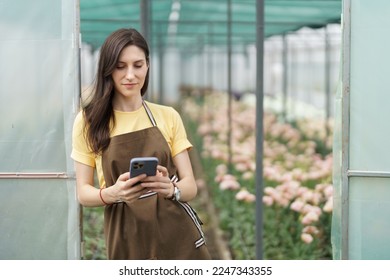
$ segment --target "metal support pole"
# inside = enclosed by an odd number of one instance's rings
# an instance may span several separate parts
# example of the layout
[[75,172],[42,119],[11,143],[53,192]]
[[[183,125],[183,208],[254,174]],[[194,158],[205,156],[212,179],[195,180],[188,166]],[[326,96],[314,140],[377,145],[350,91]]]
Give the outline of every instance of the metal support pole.
[[0,179],[76,179],[75,174],[71,174],[66,172],[43,172],[39,173],[13,172],[0,172]]
[[197,66],[198,72],[198,79],[201,86],[200,91],[200,99],[203,104],[204,102],[204,95],[205,97],[204,91],[206,83],[207,77],[206,79],[207,71],[207,70],[205,66],[205,54],[204,49],[205,51],[204,45],[205,47],[205,41],[203,37],[204,36],[199,36],[198,43],[198,52],[197,56],[198,68]]
[[228,108],[227,112],[228,116],[227,115],[228,121],[227,141],[228,149],[228,169],[230,174],[232,171],[232,133],[232,84],[231,77],[232,77],[231,73],[232,69],[232,37],[232,9],[231,0],[227,0],[227,23],[228,27],[227,38],[227,66],[227,81],[228,103]]
[[283,89],[282,106],[282,111],[283,121],[287,123],[287,102],[288,92],[287,94],[288,88],[288,47],[287,36],[285,33],[283,36],[282,61],[283,65],[283,78],[282,85]]
[[159,70],[158,73],[158,86],[159,90],[158,91],[158,101],[160,104],[164,104],[164,80],[163,82],[164,76],[164,72],[163,74],[164,68],[163,66],[164,62],[164,47],[161,36],[163,35],[159,35],[158,38],[158,54],[159,52],[158,59],[159,60],[158,65]]
[[342,59],[342,91],[342,125],[341,132],[342,130],[341,165],[341,214],[340,212],[341,220],[341,259],[349,259],[349,245],[348,247],[349,239],[349,179],[348,175],[349,169],[349,152],[350,126],[349,122],[350,118],[350,69],[351,41],[351,0],[345,0],[343,3],[343,18],[342,22],[343,24],[342,28],[343,32]]
[[325,133],[326,141],[328,138],[330,133],[329,129],[330,109],[330,99],[331,95],[330,88],[330,46],[329,33],[326,25],[324,29],[325,33]]
[[207,50],[208,70],[209,71],[208,75],[208,79],[207,84],[208,82],[208,88],[211,89],[213,88],[213,59],[213,53],[212,47],[213,45],[212,24],[209,24],[208,27],[208,32],[207,36],[208,40],[208,46],[209,46]]
[[81,50],[82,46],[81,29],[80,24],[81,26],[80,19],[80,0],[76,0],[75,3],[75,10],[76,18],[75,16],[76,21],[74,33],[76,46],[77,46],[77,67],[76,71],[78,71],[77,75],[78,79],[78,85],[77,83],[78,88],[77,90],[78,94],[78,98],[76,103],[77,107],[78,108],[79,108],[82,100],[82,92],[81,71],[82,73],[81,66]]
[[141,33],[145,39],[149,44],[150,40],[150,0],[140,0],[140,19]]
[[208,115],[209,110],[212,109],[208,104],[208,100],[207,102],[208,97],[212,91],[213,72],[212,49],[213,36],[212,33],[212,23],[210,23],[206,26],[208,30],[206,40],[207,44],[206,55],[206,61],[205,65],[204,72],[206,75],[205,82],[205,86],[202,105],[203,107],[203,114]]
[[[143,36],[148,43],[150,48],[152,44],[151,45],[150,30],[150,0],[140,0],[140,31]],[[150,95],[148,94],[152,91],[150,89],[153,83],[149,81],[149,85],[146,93],[145,94],[146,97],[150,99]],[[150,78],[151,74],[150,72],[152,71],[149,71],[149,80]],[[151,49],[150,52],[151,54]]]
[[263,259],[263,200],[262,202],[263,194],[263,118],[263,105],[264,87],[263,89],[264,61],[263,55],[264,49],[264,0],[258,0],[256,6],[256,77],[257,75],[256,84],[256,160],[256,175],[255,179],[256,187],[256,259]]

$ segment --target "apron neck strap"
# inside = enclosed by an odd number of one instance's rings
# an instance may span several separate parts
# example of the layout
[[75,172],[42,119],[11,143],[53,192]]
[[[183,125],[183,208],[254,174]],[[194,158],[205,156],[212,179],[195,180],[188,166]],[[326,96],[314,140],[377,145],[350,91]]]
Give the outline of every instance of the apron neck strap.
[[145,100],[142,100],[142,103],[149,118],[153,126],[157,126],[157,124],[150,109],[149,108],[146,103]]

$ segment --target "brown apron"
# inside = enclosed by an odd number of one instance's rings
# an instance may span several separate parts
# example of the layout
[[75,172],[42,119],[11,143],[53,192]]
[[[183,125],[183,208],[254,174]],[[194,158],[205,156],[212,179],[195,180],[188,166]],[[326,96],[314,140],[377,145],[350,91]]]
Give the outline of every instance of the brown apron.
[[[190,259],[211,259],[206,244],[200,221],[195,212],[189,204],[166,199],[153,191],[143,195],[136,201],[129,204],[121,202],[106,206],[104,216],[104,226],[108,259]],[[111,139],[109,147],[102,153],[102,165],[106,186],[112,186],[121,174],[129,171],[130,159],[134,157],[147,156],[156,156],[159,160],[159,164],[166,167],[170,175],[176,174],[176,170],[168,144],[158,128],[151,112],[144,101],[144,107],[153,125],[149,128],[116,136]],[[171,180],[178,181],[177,176],[172,176]]]

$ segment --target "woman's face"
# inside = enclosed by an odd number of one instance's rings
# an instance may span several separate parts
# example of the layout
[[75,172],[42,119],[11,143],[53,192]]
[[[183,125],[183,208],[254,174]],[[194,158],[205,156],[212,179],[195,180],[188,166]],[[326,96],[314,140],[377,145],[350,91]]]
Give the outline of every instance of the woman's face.
[[121,53],[117,62],[115,69],[112,74],[112,78],[114,82],[115,94],[119,94],[124,97],[141,96],[141,89],[144,84],[148,69],[148,65],[146,59],[144,51],[140,48],[134,45],[131,45],[124,48]]

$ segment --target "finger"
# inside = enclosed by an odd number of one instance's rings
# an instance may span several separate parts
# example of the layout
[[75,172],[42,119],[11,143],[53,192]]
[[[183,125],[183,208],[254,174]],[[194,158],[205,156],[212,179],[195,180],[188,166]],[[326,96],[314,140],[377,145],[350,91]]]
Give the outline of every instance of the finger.
[[131,193],[135,193],[142,192],[145,190],[145,186],[144,188],[141,184],[137,184],[137,185],[132,186],[130,190]]
[[161,172],[163,175],[163,176],[167,177],[169,176],[168,169],[166,167],[159,165],[157,166],[157,170]]
[[140,185],[135,185],[137,186],[133,186],[123,192],[124,193],[120,196],[119,201],[130,202],[134,200],[139,198],[144,192],[145,188],[144,188]]
[[146,183],[155,182],[159,184],[169,183],[170,181],[168,177],[159,175],[155,175],[157,176],[147,176],[143,181],[142,179],[142,183]]
[[118,180],[123,181],[125,181],[129,179],[129,177],[130,173],[128,172],[121,174],[118,178]]
[[141,174],[137,176],[132,178],[128,179],[127,183],[131,186],[135,185],[136,184],[147,177],[147,175],[145,174]]
[[171,187],[170,183],[152,182],[144,182],[140,185],[146,189],[158,192],[164,194],[169,194],[171,189]]

